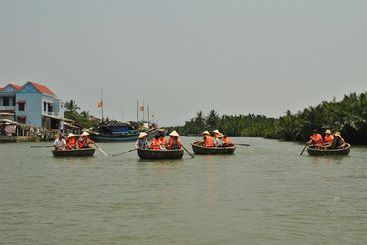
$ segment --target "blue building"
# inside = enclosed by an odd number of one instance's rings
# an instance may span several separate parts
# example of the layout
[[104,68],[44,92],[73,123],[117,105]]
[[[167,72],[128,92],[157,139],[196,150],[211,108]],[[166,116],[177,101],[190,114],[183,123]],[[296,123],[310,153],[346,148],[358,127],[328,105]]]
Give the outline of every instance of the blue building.
[[56,97],[56,95],[46,86],[33,82],[26,82],[22,87],[11,83],[0,89],[0,119],[1,116],[9,118],[9,115],[15,121],[25,124],[37,127],[42,127],[48,129],[63,129],[64,113],[64,102]]

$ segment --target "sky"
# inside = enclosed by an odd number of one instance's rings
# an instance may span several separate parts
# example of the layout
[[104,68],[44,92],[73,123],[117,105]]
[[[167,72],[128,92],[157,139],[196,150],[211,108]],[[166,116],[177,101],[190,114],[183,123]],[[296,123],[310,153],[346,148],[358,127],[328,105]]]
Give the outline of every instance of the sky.
[[103,1],[83,0],[0,0],[0,87],[9,82],[23,84],[28,81],[34,81],[48,86],[63,100],[75,99],[78,106],[99,117],[101,112],[96,106],[103,88],[105,116],[119,120],[136,120],[136,104],[138,100],[150,106],[150,111],[161,126],[181,125],[201,110],[205,113],[214,108],[221,114],[244,114],[253,113],[277,117],[282,115],[289,109],[294,112],[319,103],[324,100],[341,99],[345,93],[367,91],[367,0],[230,0],[214,1],[192,0],[173,1],[151,0],[142,1],[107,0]]

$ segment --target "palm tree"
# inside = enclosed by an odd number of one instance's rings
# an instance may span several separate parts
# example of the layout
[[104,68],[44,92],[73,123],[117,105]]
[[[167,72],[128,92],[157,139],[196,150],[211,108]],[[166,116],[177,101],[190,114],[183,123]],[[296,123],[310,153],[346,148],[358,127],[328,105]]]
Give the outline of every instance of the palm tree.
[[76,113],[79,109],[80,111],[80,107],[76,104],[75,100],[70,100],[69,102],[65,102],[65,106],[66,110],[70,112],[71,113]]

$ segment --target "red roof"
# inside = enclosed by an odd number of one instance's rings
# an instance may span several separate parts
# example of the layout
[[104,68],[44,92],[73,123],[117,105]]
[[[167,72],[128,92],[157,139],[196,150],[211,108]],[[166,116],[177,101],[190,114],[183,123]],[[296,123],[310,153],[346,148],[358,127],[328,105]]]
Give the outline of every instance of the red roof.
[[6,87],[11,86],[16,90],[18,91],[19,90],[23,87],[12,83],[8,83],[6,86],[2,87],[0,87],[0,91],[1,91],[6,88]]
[[24,85],[24,86],[29,83],[38,91],[41,93],[52,96],[55,96],[55,94],[47,87],[43,85],[33,82],[29,82]]

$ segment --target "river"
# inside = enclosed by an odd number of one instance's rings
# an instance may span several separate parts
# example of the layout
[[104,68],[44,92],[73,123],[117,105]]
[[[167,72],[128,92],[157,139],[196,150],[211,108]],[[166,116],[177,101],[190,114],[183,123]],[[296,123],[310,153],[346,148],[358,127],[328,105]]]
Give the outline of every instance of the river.
[[[139,160],[136,152],[114,157],[106,157],[97,151],[93,158],[81,159],[63,159],[53,158],[49,148],[30,148],[30,143],[0,145],[0,244],[7,244],[283,244],[367,244],[367,147],[352,147],[349,157],[310,157],[306,153],[301,157],[302,144],[257,138],[232,138],[236,143],[250,143],[250,147],[239,146],[234,155],[222,156],[196,156],[193,160],[186,153],[183,160],[150,162]],[[99,144],[109,154],[131,149],[132,143]],[[182,138],[187,148],[194,138]]]

